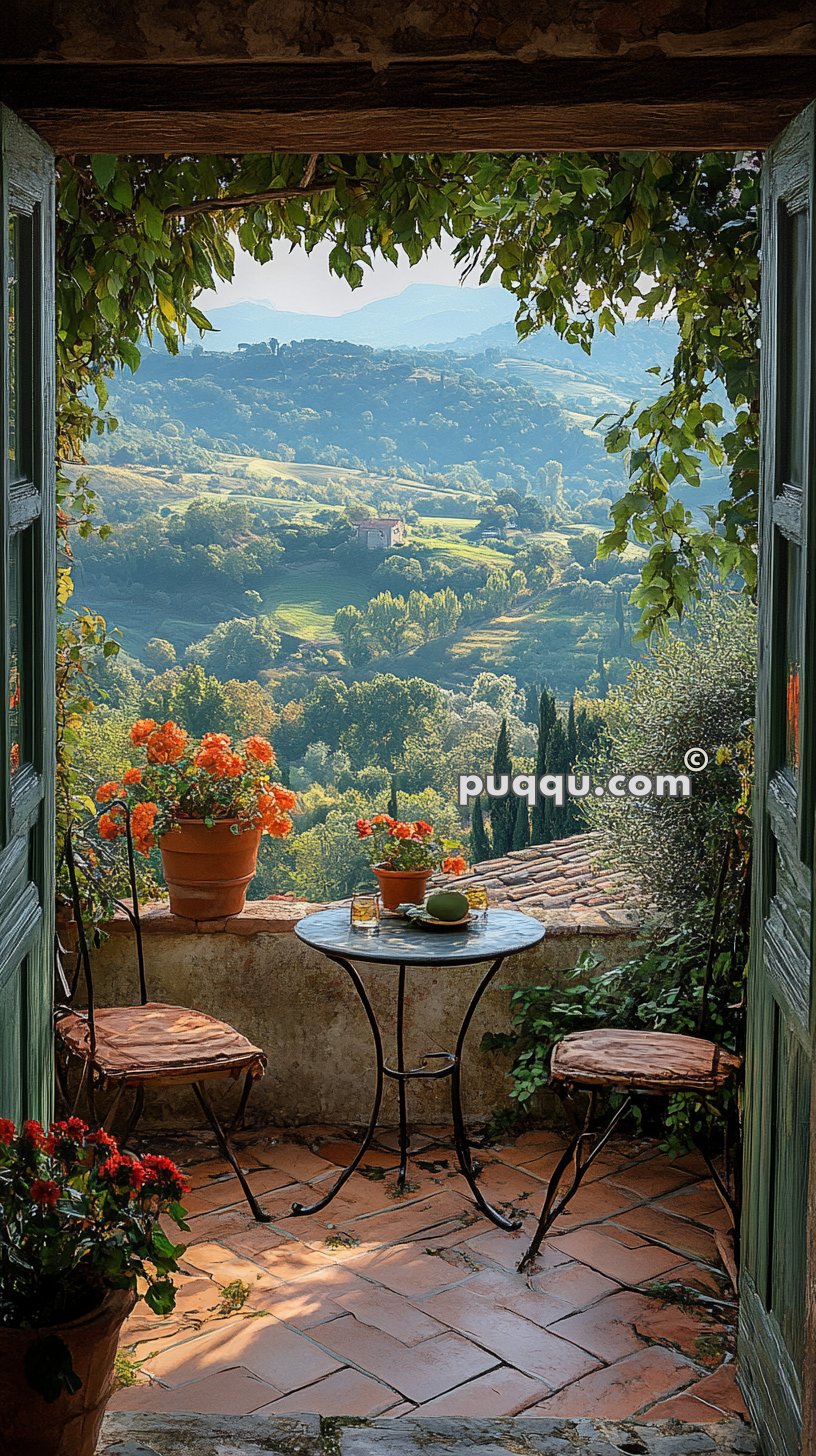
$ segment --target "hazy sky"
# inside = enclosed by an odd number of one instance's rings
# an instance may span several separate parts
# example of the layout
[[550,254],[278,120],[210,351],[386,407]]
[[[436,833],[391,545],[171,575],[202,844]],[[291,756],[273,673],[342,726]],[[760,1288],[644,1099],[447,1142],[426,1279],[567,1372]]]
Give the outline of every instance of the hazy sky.
[[[360,288],[352,291],[345,282],[329,273],[327,260],[330,249],[329,243],[318,246],[310,256],[299,248],[290,253],[287,245],[281,244],[277,255],[269,264],[260,265],[239,249],[233,282],[201,295],[200,304],[203,308],[221,306],[247,300],[264,301],[277,308],[300,312],[337,315],[375,300],[395,295],[413,283],[438,283],[455,285],[459,281],[449,252],[437,247],[412,268],[405,259],[396,266],[377,258]],[[465,286],[477,287],[476,276],[472,274]]]

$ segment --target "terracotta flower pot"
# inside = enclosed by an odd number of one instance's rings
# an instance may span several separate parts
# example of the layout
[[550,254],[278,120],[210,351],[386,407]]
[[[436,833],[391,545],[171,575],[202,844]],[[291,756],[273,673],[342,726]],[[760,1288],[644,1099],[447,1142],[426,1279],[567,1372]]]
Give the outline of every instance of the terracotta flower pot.
[[[92,1311],[74,1322],[38,1332],[0,1327],[0,1408],[4,1435],[0,1439],[0,1449],[18,1456],[94,1456],[106,1407],[113,1390],[114,1360],[121,1326],[136,1301],[131,1291],[114,1290]],[[74,1395],[63,1393],[53,1402],[47,1402],[28,1383],[25,1371],[26,1355],[36,1338],[59,1337],[70,1349],[74,1372],[83,1384]]]
[[159,841],[171,912],[182,917],[198,920],[218,919],[240,913],[244,906],[247,888],[255,873],[261,834],[260,828],[243,828],[236,834],[230,829],[235,820],[220,820],[208,828],[202,820],[182,820]]
[[401,903],[418,904],[424,904],[427,885],[432,873],[431,869],[423,870],[392,870],[382,866],[373,866],[373,871],[379,883],[381,896],[384,908],[391,911],[396,911]]

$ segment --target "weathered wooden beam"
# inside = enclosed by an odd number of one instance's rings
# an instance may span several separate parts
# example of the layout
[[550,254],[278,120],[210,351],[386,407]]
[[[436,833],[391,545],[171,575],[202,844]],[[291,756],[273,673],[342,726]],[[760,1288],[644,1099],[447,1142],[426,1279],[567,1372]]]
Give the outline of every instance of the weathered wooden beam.
[[547,60],[527,64],[514,60],[396,62],[379,72],[362,62],[332,62],[121,65],[27,64],[0,68],[0,97],[61,152],[115,151],[158,152],[433,150],[734,149],[764,147],[816,93],[816,66],[812,57],[737,56],[731,59],[646,57],[641,60]]

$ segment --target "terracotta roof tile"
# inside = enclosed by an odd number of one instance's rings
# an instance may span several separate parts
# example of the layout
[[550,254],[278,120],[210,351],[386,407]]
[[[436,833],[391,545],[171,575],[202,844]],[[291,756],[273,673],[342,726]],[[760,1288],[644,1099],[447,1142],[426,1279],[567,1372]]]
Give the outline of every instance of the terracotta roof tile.
[[[634,888],[596,862],[599,851],[598,836],[582,834],[538,846],[534,846],[471,866],[465,875],[445,882],[448,886],[466,888],[476,880],[487,886],[492,904],[518,907],[547,921],[550,930],[577,929],[586,933],[629,933],[638,926],[642,918],[639,898]],[[547,912],[553,912],[551,921]]]

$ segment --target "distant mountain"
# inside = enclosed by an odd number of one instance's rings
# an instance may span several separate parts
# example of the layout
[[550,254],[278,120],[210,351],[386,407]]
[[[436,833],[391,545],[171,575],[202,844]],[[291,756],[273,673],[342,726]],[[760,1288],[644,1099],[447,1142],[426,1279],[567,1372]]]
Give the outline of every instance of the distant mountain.
[[369,303],[337,316],[291,312],[251,300],[207,311],[216,332],[205,335],[201,342],[206,350],[222,352],[236,350],[240,344],[261,343],[273,337],[282,343],[306,339],[332,339],[380,348],[446,346],[464,336],[512,322],[516,306],[513,296],[498,287],[467,288],[447,285],[413,284],[395,296]]
[[603,331],[596,333],[591,354],[587,356],[580,347],[567,343],[550,328],[544,328],[519,341],[513,322],[501,322],[453,341],[447,348],[456,356],[483,354],[486,350],[498,350],[501,354],[514,356],[607,382],[612,378],[640,392],[648,381],[646,371],[652,367],[668,368],[676,350],[678,333],[674,317],[663,320],[633,319],[619,327],[615,336]]

